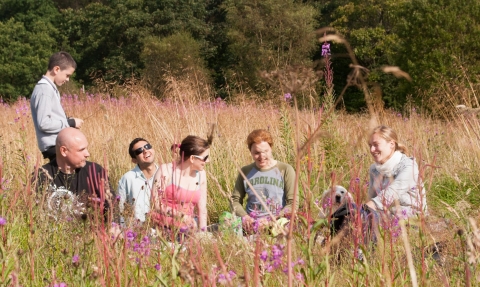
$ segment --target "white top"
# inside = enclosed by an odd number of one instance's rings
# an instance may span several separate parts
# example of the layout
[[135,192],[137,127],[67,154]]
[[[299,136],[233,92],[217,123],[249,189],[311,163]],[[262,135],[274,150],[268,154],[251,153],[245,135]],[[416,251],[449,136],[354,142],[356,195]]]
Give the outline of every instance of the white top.
[[[369,190],[368,194],[370,199],[374,202],[377,208],[381,210],[385,207],[391,210],[394,214],[401,215],[405,217],[409,217],[421,211],[427,213],[426,191],[422,182],[419,181],[419,169],[415,160],[395,150],[395,155],[382,165],[372,164],[369,171],[370,177]],[[394,202],[396,198],[399,202],[400,206],[400,210],[396,210]]]
[[[125,203],[134,205],[134,217],[143,223],[145,220],[145,214],[150,211],[150,205],[151,191],[153,188],[154,175],[148,180],[138,166],[137,164],[133,169],[124,174],[120,180],[118,186],[118,194],[120,197],[119,209],[123,213]],[[124,219],[122,215],[121,223],[124,223]],[[158,166],[156,165],[156,170],[158,170]]]

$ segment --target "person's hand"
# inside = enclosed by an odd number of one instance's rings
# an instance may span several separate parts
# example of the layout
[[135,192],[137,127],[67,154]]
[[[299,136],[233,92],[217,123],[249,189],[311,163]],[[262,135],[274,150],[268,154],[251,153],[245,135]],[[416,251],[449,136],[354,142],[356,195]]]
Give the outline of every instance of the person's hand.
[[122,231],[118,224],[114,224],[109,230],[109,234],[111,235],[112,239],[116,240],[118,238],[122,239],[123,237]]
[[84,122],[82,119],[77,118],[73,118],[75,122],[75,128],[80,129]]
[[242,225],[244,230],[248,232],[251,232],[249,231],[253,230],[253,225],[255,221],[253,218],[248,215],[244,215],[246,216],[242,217]]
[[269,228],[273,221],[270,221],[269,218],[265,217],[258,219],[258,229],[263,231],[264,230],[268,228]]
[[369,201],[364,205],[366,205],[372,210],[377,210],[376,207],[375,203],[374,202],[370,200],[371,201]]
[[255,221],[257,225],[257,230],[255,231],[262,231],[266,229],[271,225],[271,221],[267,218],[265,217],[257,219],[255,219],[249,216],[250,215],[245,215],[242,219],[242,225],[244,230],[249,233],[254,232],[254,227]]
[[182,219],[183,224],[188,227],[189,230],[196,230],[197,228],[197,222],[196,222],[194,217],[186,215],[184,215]]

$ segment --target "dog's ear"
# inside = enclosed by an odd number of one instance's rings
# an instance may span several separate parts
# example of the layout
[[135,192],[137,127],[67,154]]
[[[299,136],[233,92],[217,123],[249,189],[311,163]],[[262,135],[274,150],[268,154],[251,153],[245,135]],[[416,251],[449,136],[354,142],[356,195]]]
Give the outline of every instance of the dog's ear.
[[354,200],[353,195],[349,192],[347,190],[347,192],[344,198],[345,198],[345,202],[353,202]]
[[347,203],[353,203],[354,201],[353,195],[349,192],[348,191],[344,194],[343,198],[342,203],[346,204]]
[[331,189],[326,189],[328,190],[324,190],[320,202],[320,207],[319,205],[320,210],[319,214],[319,218],[326,218],[331,215],[331,207],[334,200],[332,197],[332,194]]
[[328,189],[323,192],[320,202],[321,205],[320,208],[323,209],[326,207],[328,207],[332,206],[334,199],[334,194],[331,189]]

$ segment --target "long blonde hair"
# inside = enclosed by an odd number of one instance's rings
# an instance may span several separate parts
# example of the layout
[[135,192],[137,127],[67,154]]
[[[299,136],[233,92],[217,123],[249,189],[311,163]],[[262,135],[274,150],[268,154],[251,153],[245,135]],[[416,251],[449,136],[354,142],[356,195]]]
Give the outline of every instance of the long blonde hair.
[[395,143],[395,150],[401,151],[399,152],[406,154],[408,153],[408,150],[406,146],[398,142],[398,137],[395,131],[391,128],[390,127],[381,125],[374,128],[371,134],[370,133],[369,141],[375,133],[379,135],[387,141],[389,141],[393,140]]

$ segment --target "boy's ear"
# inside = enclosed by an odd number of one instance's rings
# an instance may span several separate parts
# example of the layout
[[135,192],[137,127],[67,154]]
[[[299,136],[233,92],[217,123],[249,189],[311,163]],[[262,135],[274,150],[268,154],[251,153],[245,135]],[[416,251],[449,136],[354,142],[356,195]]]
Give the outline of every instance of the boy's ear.
[[61,70],[62,69],[58,66],[54,66],[52,70],[53,73],[56,74],[60,72]]
[[132,163],[137,164],[137,159],[136,158],[132,158]]

